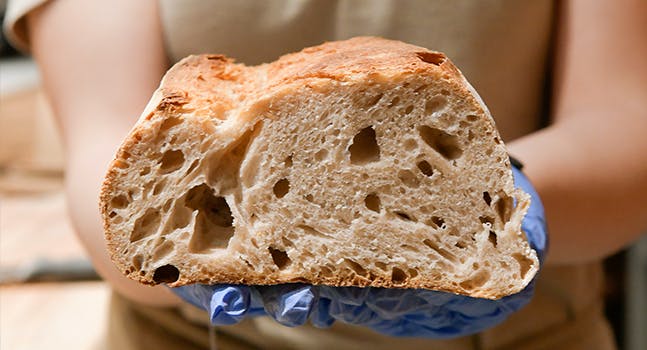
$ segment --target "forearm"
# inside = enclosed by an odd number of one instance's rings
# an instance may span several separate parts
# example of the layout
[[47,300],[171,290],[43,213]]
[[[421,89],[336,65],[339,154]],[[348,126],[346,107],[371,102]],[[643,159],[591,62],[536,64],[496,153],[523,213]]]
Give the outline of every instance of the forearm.
[[177,299],[163,287],[147,287],[129,280],[112,265],[105,245],[98,205],[99,189],[109,162],[127,131],[135,122],[158,83],[166,67],[166,63],[155,1],[113,1],[109,3],[79,0],[59,0],[45,4],[27,18],[33,56],[39,64],[45,89],[50,100],[58,123],[61,128],[66,152],[66,189],[72,222],[98,272],[120,293],[132,299],[150,304],[165,305],[176,303]]
[[644,201],[647,196],[647,163],[644,158],[647,147],[644,135],[640,135],[641,125],[629,126],[626,131],[614,130],[611,125],[587,125],[567,123],[556,125],[513,142],[509,145],[510,153],[523,161],[525,165],[524,170],[535,186],[545,207],[549,233],[550,246],[548,251],[547,264],[575,263],[599,259],[614,253],[640,236],[647,228],[647,206]]
[[98,199],[99,187],[103,180],[107,167],[122,139],[121,135],[129,130],[123,129],[103,133],[91,132],[84,136],[88,139],[75,138],[76,145],[70,145],[67,150],[66,185],[66,192],[69,205],[69,211],[77,235],[82,242],[95,267],[99,273],[116,291],[132,300],[142,303],[163,306],[176,305],[180,300],[163,286],[148,287],[142,285],[125,277],[114,265],[110,259],[103,235],[102,221],[100,217],[97,203]]
[[557,39],[553,94],[552,126],[510,143],[511,154],[520,158],[527,165],[524,169],[535,186],[544,203],[549,231],[550,244],[547,263],[572,263],[598,259],[612,254],[633,241],[647,230],[647,98],[647,41],[641,39],[647,31],[647,3],[639,0],[620,0],[612,2],[600,0],[572,0],[561,2],[561,12]]

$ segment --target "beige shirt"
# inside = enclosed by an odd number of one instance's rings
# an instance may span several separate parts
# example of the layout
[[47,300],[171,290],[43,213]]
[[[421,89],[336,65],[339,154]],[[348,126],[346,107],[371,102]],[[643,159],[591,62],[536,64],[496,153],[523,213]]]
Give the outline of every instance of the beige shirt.
[[[191,53],[223,53],[249,65],[272,61],[281,55],[323,42],[361,35],[374,35],[401,40],[446,53],[462,71],[479,93],[490,109],[504,140],[509,141],[537,130],[546,118],[547,103],[545,85],[550,72],[549,65],[555,18],[555,2],[548,0],[315,0],[211,0],[159,0],[168,56],[174,62]],[[250,319],[241,325],[221,328],[222,333],[261,348],[334,349],[608,349],[614,348],[610,330],[601,313],[602,274],[599,262],[585,265],[545,268],[541,271],[534,299],[526,308],[512,316],[501,325],[475,336],[446,340],[388,338],[366,329],[338,323],[327,331],[308,326],[293,328],[282,327],[268,318]],[[34,5],[44,0],[21,0],[10,2],[6,25],[11,39],[24,46],[26,39],[22,18]],[[164,324],[183,323],[195,310],[184,308],[182,317],[130,305],[144,313],[153,312],[152,321],[166,319]],[[199,338],[195,333],[186,332],[186,337]],[[202,312],[195,317],[204,319]]]

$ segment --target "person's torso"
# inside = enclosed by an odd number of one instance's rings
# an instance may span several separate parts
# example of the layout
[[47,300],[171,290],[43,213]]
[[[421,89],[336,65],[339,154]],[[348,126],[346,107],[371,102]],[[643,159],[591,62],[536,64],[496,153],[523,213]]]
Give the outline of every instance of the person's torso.
[[[190,54],[207,53],[222,53],[248,65],[273,61],[281,55],[324,42],[362,35],[373,35],[400,40],[446,53],[477,90],[489,108],[505,141],[510,141],[537,130],[546,118],[545,84],[548,77],[555,4],[550,0],[523,1],[513,0],[492,0],[484,1],[462,0],[429,1],[401,0],[364,1],[356,0],[276,0],[268,1],[240,0],[236,1],[160,0],[161,13],[167,48],[172,63]],[[307,349],[351,349],[360,348],[387,349],[393,348],[486,349],[508,346],[519,349],[545,348],[557,334],[588,311],[599,312],[601,281],[600,263],[559,268],[544,268],[539,279],[535,297],[529,306],[511,317],[501,325],[476,336],[447,340],[403,339],[384,337],[369,330],[338,323],[329,330],[322,330],[311,327],[285,328],[266,318],[252,320],[238,327],[228,327],[225,331],[243,338],[256,338],[260,347]]]

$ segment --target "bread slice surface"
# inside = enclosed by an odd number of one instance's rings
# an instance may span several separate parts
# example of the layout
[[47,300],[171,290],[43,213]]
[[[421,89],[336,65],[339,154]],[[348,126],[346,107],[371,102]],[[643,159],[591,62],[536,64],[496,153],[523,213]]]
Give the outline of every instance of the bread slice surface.
[[116,266],[130,278],[146,284],[166,283],[172,286],[200,283],[274,284],[296,282],[342,286],[370,286],[396,288],[423,288],[494,299],[521,291],[535,275],[540,265],[520,226],[529,204],[529,196],[514,187],[508,155],[489,112],[473,88],[444,54],[395,41],[368,36],[311,47],[264,65],[247,67],[221,55],[188,56],[169,70],[139,120],[118,151],[106,175],[100,201],[109,252]]

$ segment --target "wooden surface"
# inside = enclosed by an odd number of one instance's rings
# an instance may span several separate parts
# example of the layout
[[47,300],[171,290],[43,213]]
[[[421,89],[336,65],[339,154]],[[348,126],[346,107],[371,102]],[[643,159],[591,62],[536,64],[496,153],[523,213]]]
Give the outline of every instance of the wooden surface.
[[[104,282],[63,282],[59,283],[36,283],[0,285],[0,349],[46,349],[51,350],[66,349],[100,349],[104,341],[109,293],[109,288]],[[65,200],[60,190],[51,193],[39,194],[0,196],[0,268],[5,269],[18,269],[33,263],[37,259],[45,259],[51,262],[59,262],[86,258],[84,251],[74,235],[65,210]]]
[[67,216],[65,200],[61,189],[52,192],[37,194],[22,194],[6,195],[0,194],[0,265],[4,268],[15,266],[23,266],[37,259],[58,260],[85,258],[86,254],[73,232],[71,224]]
[[36,284],[6,286],[0,287],[0,350],[26,350],[45,349],[50,350],[103,349],[105,327],[106,323],[109,289],[103,282],[86,282],[82,283],[70,283]]

